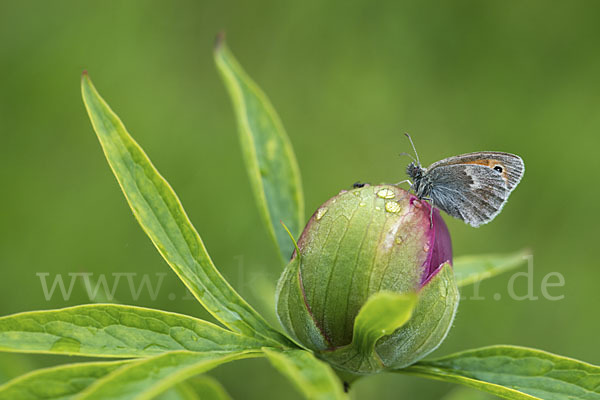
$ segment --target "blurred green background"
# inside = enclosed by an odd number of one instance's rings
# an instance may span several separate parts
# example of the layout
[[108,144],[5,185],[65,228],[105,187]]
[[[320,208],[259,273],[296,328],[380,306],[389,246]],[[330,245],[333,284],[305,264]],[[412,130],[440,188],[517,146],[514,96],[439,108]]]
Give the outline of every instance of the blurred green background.
[[[535,301],[516,301],[507,295],[510,273],[482,283],[478,292],[485,300],[472,300],[474,289],[466,287],[453,331],[435,355],[496,343],[530,346],[600,364],[598,305],[600,270],[597,262],[600,122],[600,3],[593,1],[550,2],[542,1],[329,1],[126,1],[0,1],[0,216],[0,315],[36,309],[48,309],[91,302],[79,281],[67,301],[58,292],[47,302],[38,273],[49,273],[49,283],[60,273],[69,285],[69,273],[107,274],[112,285],[114,272],[138,273],[133,282],[138,286],[145,273],[156,286],[160,273],[167,273],[155,300],[146,290],[135,300],[124,277],[115,295],[122,302],[208,317],[198,304],[192,300],[137,225],[105,161],[82,104],[79,85],[80,72],[86,68],[98,88],[179,195],[219,269],[249,301],[273,321],[272,293],[281,269],[274,248],[260,222],[241,157],[231,105],[212,61],[212,43],[217,31],[226,30],[229,45],[247,71],[267,93],[282,118],[295,149],[302,172],[308,215],[328,198],[357,181],[392,182],[402,181],[407,160],[397,153],[411,150],[402,133],[411,132],[424,164],[459,153],[481,150],[509,151],[522,155],[527,166],[525,177],[498,219],[478,230],[446,217],[454,239],[455,255],[533,249]],[[212,372],[235,398],[294,398],[293,388],[262,360],[248,360],[222,367]],[[409,399],[438,399],[453,389],[451,385],[406,376],[380,375],[357,382],[354,398]],[[5,379],[25,369],[71,361],[75,358],[0,354],[0,374]],[[565,295],[561,301],[544,300],[539,285],[549,272],[561,272],[566,286],[549,290],[552,295]],[[526,279],[517,279],[516,293],[527,292]]]

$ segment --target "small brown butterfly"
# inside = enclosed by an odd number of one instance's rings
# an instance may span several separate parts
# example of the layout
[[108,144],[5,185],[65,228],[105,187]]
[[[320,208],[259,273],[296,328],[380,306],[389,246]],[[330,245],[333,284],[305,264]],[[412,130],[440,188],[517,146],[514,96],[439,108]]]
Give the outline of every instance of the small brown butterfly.
[[464,154],[447,158],[434,163],[425,169],[421,165],[411,137],[407,134],[416,156],[416,160],[408,165],[407,174],[413,181],[408,180],[412,190],[419,199],[430,201],[433,207],[437,207],[453,217],[458,218],[474,227],[490,222],[500,213],[510,194],[519,183],[524,173],[524,164],[522,158],[511,153],[485,151]]

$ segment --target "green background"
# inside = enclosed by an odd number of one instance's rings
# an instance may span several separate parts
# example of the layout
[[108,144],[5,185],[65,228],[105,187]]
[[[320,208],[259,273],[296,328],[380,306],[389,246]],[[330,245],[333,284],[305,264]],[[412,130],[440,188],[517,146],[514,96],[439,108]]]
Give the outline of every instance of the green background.
[[[191,300],[136,223],[106,163],[83,106],[79,86],[80,73],[87,68],[95,84],[177,192],[219,269],[250,302],[273,321],[272,290],[281,270],[275,250],[261,224],[242,161],[231,106],[212,59],[212,43],[217,32],[225,29],[232,52],[273,101],[291,138],[300,165],[309,215],[325,200],[356,181],[393,182],[402,181],[407,160],[397,154],[411,149],[402,132],[411,132],[424,165],[451,155],[483,149],[515,152],[525,159],[526,174],[499,218],[478,230],[446,217],[454,241],[455,255],[511,251],[530,246],[534,254],[533,289],[538,301],[510,299],[507,288],[510,273],[482,283],[478,291],[483,300],[473,300],[473,288],[465,288],[453,331],[435,355],[491,344],[526,345],[600,364],[598,303],[600,274],[597,261],[600,121],[600,2],[492,1],[465,0],[451,2],[285,1],[52,1],[0,1],[0,315],[90,302],[80,280],[67,301],[58,292],[46,302],[37,273],[64,274],[79,272],[110,275],[119,272],[137,273],[136,286],[144,273],[156,284],[158,273],[168,273],[155,300],[146,291],[135,301],[123,277],[115,296],[122,302],[209,317],[195,301]],[[222,367],[212,372],[235,398],[290,398],[293,388],[262,360],[248,360]],[[355,397],[438,399],[453,386],[405,376],[380,375],[357,382]],[[0,376],[9,377],[29,368],[71,361],[75,358],[0,354]],[[549,288],[551,296],[565,295],[559,302],[542,298],[541,281],[550,272],[561,272],[566,286]],[[525,278],[518,278],[515,290],[520,296],[528,291]]]

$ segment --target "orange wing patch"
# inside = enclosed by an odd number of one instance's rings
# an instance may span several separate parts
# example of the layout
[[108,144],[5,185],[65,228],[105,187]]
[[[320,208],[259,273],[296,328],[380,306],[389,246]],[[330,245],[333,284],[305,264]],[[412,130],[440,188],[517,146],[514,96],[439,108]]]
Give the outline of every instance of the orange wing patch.
[[504,164],[498,160],[494,159],[480,159],[476,160],[464,162],[464,164],[475,164],[489,167],[498,171],[508,185],[508,177],[506,168]]

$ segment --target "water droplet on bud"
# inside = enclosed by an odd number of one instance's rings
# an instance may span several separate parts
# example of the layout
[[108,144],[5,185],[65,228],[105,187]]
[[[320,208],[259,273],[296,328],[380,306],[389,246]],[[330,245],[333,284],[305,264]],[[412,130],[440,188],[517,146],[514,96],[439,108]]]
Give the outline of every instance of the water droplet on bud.
[[386,199],[390,199],[395,197],[395,195],[394,191],[388,188],[383,188],[378,191],[377,194],[378,197]]
[[316,220],[319,220],[327,213],[328,209],[327,207],[321,207],[323,208],[319,208],[315,216]]
[[394,201],[388,201],[387,203],[386,201],[385,207],[386,211],[393,213],[398,213],[401,209],[401,207],[398,202]]

